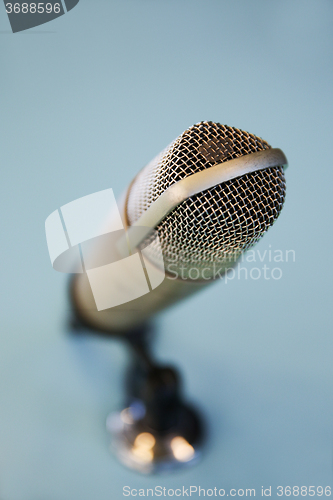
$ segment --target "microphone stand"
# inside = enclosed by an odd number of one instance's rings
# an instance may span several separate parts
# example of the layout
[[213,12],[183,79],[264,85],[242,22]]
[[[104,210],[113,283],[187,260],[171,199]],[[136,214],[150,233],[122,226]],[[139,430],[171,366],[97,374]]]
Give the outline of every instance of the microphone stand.
[[95,329],[83,321],[72,299],[73,313],[70,323],[70,332],[77,333],[88,330],[92,334],[116,337],[124,341],[131,353],[130,362],[125,379],[125,405],[122,410],[109,415],[107,419],[107,428],[111,435],[111,449],[121,463],[130,468],[146,474],[159,472],[170,471],[195,464],[200,457],[203,438],[203,430],[201,420],[196,410],[185,402],[182,396],[180,374],[174,367],[161,365],[153,357],[150,349],[152,329],[151,325],[145,325],[129,332],[122,334]]

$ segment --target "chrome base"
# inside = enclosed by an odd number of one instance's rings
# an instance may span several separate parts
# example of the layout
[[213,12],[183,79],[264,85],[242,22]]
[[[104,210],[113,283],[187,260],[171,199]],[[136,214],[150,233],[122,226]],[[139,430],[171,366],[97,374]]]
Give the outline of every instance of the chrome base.
[[201,427],[199,418],[194,410],[186,406],[181,406],[176,424],[164,431],[155,431],[145,423],[145,407],[141,401],[135,400],[130,406],[122,411],[110,414],[107,419],[107,429],[111,435],[111,450],[122,464],[129,468],[144,474],[170,472],[194,465],[198,462],[201,456]]

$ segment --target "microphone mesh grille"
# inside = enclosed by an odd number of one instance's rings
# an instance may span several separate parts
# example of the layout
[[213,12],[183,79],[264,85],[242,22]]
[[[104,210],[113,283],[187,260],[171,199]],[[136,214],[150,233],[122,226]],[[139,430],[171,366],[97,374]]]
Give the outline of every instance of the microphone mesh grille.
[[[173,271],[184,262],[196,263],[199,268],[211,263],[232,261],[258,241],[279,216],[284,202],[286,188],[283,167],[268,168],[233,179],[188,198],[167,215],[157,228],[167,269],[168,263],[173,263]],[[130,225],[137,221],[145,210],[170,186],[181,179],[219,163],[271,147],[267,142],[252,134],[228,126],[210,122],[201,122],[189,128],[174,141],[141,171],[132,184],[127,203],[127,217]]]

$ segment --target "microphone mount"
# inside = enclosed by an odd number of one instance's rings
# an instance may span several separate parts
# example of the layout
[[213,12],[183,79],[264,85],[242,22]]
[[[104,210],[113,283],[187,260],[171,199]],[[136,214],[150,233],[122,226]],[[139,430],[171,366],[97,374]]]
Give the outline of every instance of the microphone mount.
[[130,353],[130,360],[125,379],[125,387],[124,408],[120,411],[111,413],[107,419],[107,429],[111,435],[111,449],[121,463],[130,468],[146,474],[177,470],[181,468],[193,465],[200,459],[204,436],[202,420],[196,409],[184,401],[180,373],[175,367],[161,364],[152,356],[151,348],[153,329],[151,324],[143,325],[126,333],[120,333],[94,329],[83,321],[74,305],[72,316],[70,320],[70,331],[75,334],[86,333],[118,338],[124,342]]

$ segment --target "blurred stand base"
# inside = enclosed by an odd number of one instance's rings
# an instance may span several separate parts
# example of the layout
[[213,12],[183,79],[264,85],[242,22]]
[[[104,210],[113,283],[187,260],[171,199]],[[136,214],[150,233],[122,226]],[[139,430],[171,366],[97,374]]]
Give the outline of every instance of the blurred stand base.
[[160,365],[153,359],[150,350],[153,334],[153,329],[151,325],[143,325],[135,330],[123,333],[94,329],[83,321],[78,310],[71,299],[73,305],[72,314],[68,321],[71,334],[78,335],[83,334],[100,335],[119,339],[126,343],[131,352],[130,364],[125,381],[125,408],[121,411],[110,414],[107,419],[107,429],[111,435],[111,449],[121,463],[130,468],[145,474],[164,472],[169,472],[196,464],[200,458],[204,436],[202,419],[196,410],[183,401],[179,372],[173,367]]

